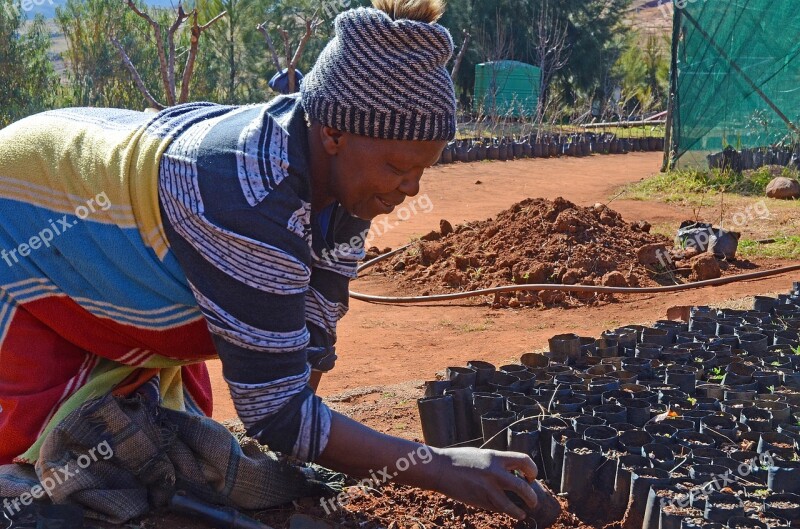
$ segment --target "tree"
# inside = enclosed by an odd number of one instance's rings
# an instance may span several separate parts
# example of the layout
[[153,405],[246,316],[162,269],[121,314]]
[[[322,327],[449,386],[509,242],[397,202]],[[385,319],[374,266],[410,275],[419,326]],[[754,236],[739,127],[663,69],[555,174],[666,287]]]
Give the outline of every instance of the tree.
[[536,14],[534,50],[536,64],[540,69],[539,95],[536,112],[536,119],[538,123],[542,123],[547,106],[550,101],[550,86],[555,77],[569,62],[570,51],[568,41],[568,23],[559,17],[555,8],[550,4],[550,0],[542,0]]
[[[227,14],[223,11],[204,24],[198,23],[198,10],[194,9],[188,13],[184,11],[182,3],[178,5],[174,19],[168,27],[165,36],[164,31],[165,25],[157,21],[144,10],[137,7],[133,0],[127,0],[126,4],[135,14],[148,23],[153,30],[153,35],[159,62],[159,71],[163,90],[168,106],[187,102],[201,35],[216,22]],[[116,37],[112,34],[110,38],[118,52],[125,68],[129,71],[136,85],[151,106],[162,110],[166,105],[159,102],[151,93],[136,67]],[[176,34],[188,19],[191,19],[190,34],[190,41],[182,76],[179,96],[177,92],[176,73]]]
[[[119,59],[118,52],[108,36],[115,35],[119,42],[128,51],[131,62],[137,65],[142,79],[155,79],[158,75],[158,60],[156,48],[150,42],[147,35],[149,26],[126,7],[125,3],[118,0],[67,0],[66,5],[56,8],[56,22],[67,41],[67,50],[63,55],[67,68],[67,81],[65,89],[65,104],[73,106],[99,106],[141,109],[148,105],[139,89],[130,80],[130,75]],[[156,15],[162,23],[167,23],[163,12]],[[155,91],[154,98],[165,97],[161,91]]]
[[47,54],[50,47],[50,38],[43,17],[37,16],[23,32],[24,19],[21,10],[14,0],[0,0],[0,39],[4,44],[0,49],[0,128],[16,120],[31,114],[54,107],[57,91],[58,79]]
[[263,0],[198,0],[197,7],[201,21],[208,21],[222,11],[227,12],[227,16],[217,22],[204,33],[203,48],[197,58],[196,71],[193,83],[193,92],[208,100],[230,104],[238,104],[256,102],[266,100],[269,96],[266,84],[268,65],[263,58],[263,41],[256,29],[256,22],[262,18],[266,8]]
[[[537,65],[536,45],[540,31],[537,21],[542,19],[543,10],[549,13],[547,17],[555,27],[566,28],[565,48],[570,51],[568,60],[548,84],[557,83],[561,92],[565,93],[568,100],[574,101],[579,93],[589,94],[602,85],[619,56],[617,36],[626,32],[622,24],[631,0],[500,0],[489,2],[485,0],[449,0],[447,9],[441,23],[450,29],[452,34],[459,35],[466,29],[479,41],[496,42],[498,27],[510,35],[510,55],[505,58]],[[475,64],[487,60],[479,46],[474,46],[463,57],[456,81],[464,101],[473,89]]]
[[[299,91],[296,74],[297,67],[305,49],[312,36],[323,22],[318,15],[319,9],[311,15],[302,14],[298,15],[304,26],[304,31],[296,47],[293,52],[290,42],[290,36],[289,31],[282,27],[278,26],[277,30],[280,34],[284,45],[286,70],[288,78],[288,93],[293,93]],[[257,28],[263,35],[269,49],[274,65],[279,72],[283,70],[280,59],[273,41],[265,23],[258,24]]]
[[287,0],[273,5],[266,10],[267,19],[256,27],[262,35],[267,47],[266,54],[269,58],[268,62],[277,72],[287,71],[290,93],[299,90],[295,75],[296,70],[308,72],[322,48],[334,34],[334,19],[341,12],[352,7],[357,7],[361,2],[349,0],[329,0],[322,2],[311,0]]
[[624,50],[614,67],[613,71],[614,77],[618,79],[622,90],[623,106],[627,108],[628,112],[645,111],[664,106],[667,98],[670,61],[668,54],[669,46],[667,41],[654,34],[644,36],[634,32],[626,37]]

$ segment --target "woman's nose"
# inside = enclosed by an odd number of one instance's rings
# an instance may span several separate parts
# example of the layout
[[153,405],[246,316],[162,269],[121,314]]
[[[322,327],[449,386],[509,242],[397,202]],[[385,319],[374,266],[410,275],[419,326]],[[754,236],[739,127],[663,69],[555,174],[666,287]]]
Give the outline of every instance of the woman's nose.
[[410,197],[414,197],[419,193],[420,181],[423,173],[419,172],[421,173],[404,178],[400,185],[398,189],[406,195]]

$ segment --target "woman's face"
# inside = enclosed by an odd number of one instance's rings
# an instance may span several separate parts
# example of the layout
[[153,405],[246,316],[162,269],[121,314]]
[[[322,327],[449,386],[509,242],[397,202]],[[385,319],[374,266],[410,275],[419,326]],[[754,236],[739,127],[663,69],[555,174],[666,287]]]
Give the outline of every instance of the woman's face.
[[376,139],[337,131],[328,127],[322,127],[329,159],[328,192],[351,214],[365,220],[371,220],[379,215],[390,213],[407,198],[418,194],[423,171],[437,162],[447,141],[416,141]]

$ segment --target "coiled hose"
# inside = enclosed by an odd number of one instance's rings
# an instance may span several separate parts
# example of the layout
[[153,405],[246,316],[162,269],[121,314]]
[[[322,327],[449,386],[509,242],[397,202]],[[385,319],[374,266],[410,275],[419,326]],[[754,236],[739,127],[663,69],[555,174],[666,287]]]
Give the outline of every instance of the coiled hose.
[[[396,304],[411,304],[455,300],[507,292],[536,290],[535,291],[547,290],[551,291],[628,294],[668,293],[733,283],[748,280],[758,279],[800,270],[800,264],[796,264],[759,272],[754,272],[678,285],[653,287],[610,287],[587,285],[533,284],[502,286],[457,293],[420,296],[399,297],[370,295],[350,290],[350,297],[357,300],[369,302]],[[365,270],[384,260],[394,256],[412,245],[408,244],[364,263],[358,267],[358,272]]]

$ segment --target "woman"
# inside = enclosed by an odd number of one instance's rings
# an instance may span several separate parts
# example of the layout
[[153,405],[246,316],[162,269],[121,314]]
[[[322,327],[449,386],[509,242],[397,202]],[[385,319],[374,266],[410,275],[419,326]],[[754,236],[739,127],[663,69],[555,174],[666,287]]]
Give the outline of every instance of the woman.
[[125,395],[156,379],[166,407],[211,415],[210,383],[203,362],[218,355],[238,413],[250,435],[275,450],[360,477],[384,466],[397,482],[437,490],[467,503],[524,518],[526,514],[504,494],[513,490],[533,509],[537,499],[527,483],[536,477],[535,464],[524,455],[472,449],[434,449],[430,462],[396,470],[396,463],[421,448],[419,444],[377,433],[327,408],[312,390],[319,373],[333,368],[337,322],[347,310],[348,284],[364,254],[363,242],[370,220],[417,194],[423,171],[436,162],[447,141],[455,136],[455,94],[446,66],[454,48],[448,31],[437,23],[443,8],[440,0],[375,0],[375,7],[347,11],[336,19],[336,34],[303,82],[300,95],[281,97],[268,104],[237,107],[202,103],[174,106],[153,117],[138,112],[92,109],[66,109],[33,116],[0,131],[0,355],[0,463],[35,461],[42,438],[64,417],[94,395]]

